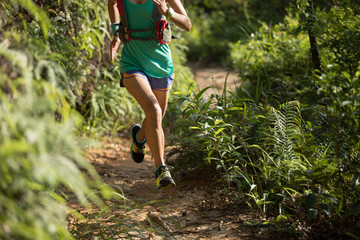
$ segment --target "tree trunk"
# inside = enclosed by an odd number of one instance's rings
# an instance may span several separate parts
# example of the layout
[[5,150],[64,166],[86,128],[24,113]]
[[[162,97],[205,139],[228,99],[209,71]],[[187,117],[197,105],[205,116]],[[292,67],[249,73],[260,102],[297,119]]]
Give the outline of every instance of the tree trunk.
[[309,5],[308,10],[309,16],[307,21],[308,23],[308,32],[310,44],[310,50],[312,58],[312,66],[311,66],[313,70],[318,70],[320,73],[322,70],[321,63],[320,54],[317,41],[316,34],[314,30],[315,15],[314,11],[315,11],[314,5],[314,1],[313,0],[309,0],[310,7]]
[[320,55],[318,47],[317,39],[313,32],[310,29],[308,32],[310,44],[310,50],[312,58],[312,69],[317,70],[321,72],[322,70],[321,64]]

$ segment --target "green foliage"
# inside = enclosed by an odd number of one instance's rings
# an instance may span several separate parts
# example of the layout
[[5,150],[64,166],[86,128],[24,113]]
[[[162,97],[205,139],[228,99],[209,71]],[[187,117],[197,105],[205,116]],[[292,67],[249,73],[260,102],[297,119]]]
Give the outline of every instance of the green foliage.
[[[37,26],[38,27],[40,27],[43,35],[46,39],[48,36],[48,32],[51,26],[49,19],[45,12],[41,10],[39,6],[37,6],[34,2],[30,1],[22,0],[16,0],[14,1],[3,1],[2,6],[3,10],[5,10],[1,12],[6,16],[6,20],[2,18],[2,21],[5,20],[5,22],[10,21],[16,20],[16,15],[18,15],[21,20],[25,21],[31,18]],[[26,17],[22,16],[23,11],[15,15],[11,15],[14,13],[18,11],[22,8],[27,11],[25,13],[31,15]],[[24,22],[23,21],[24,27],[26,27],[26,23]],[[15,9],[10,9],[13,8]]]
[[[87,30],[74,25],[69,16],[69,2],[55,2],[50,5],[46,5],[47,13],[39,8],[31,1],[2,1],[0,9],[1,40],[0,45],[0,116],[1,120],[0,157],[1,161],[0,168],[0,207],[2,214],[0,220],[0,239],[72,239],[66,227],[65,215],[67,211],[65,195],[59,189],[66,189],[76,194],[81,203],[95,202],[101,204],[99,196],[108,197],[111,193],[105,186],[101,186],[101,181],[94,169],[82,156],[79,144],[82,140],[76,137],[76,129],[82,125],[81,116],[72,109],[80,104],[81,88],[83,83],[80,76],[85,75],[90,63],[86,57],[97,51],[90,45],[89,50],[77,47],[86,44],[71,36],[77,32],[84,35]],[[98,37],[100,47],[104,38]],[[91,4],[95,10],[99,6]],[[78,22],[84,24],[79,18]]]
[[[352,155],[351,165],[344,166],[344,160],[336,160],[336,150],[327,137],[328,126],[312,125],[312,122],[305,122],[301,113],[309,110],[301,107],[298,101],[293,101],[283,104],[276,108],[256,103],[248,94],[245,90],[239,95],[235,95],[224,92],[220,95],[213,95],[209,98],[202,97],[207,88],[196,94],[191,87],[188,93],[179,93],[180,103],[184,104],[183,117],[177,121],[174,131],[177,137],[173,139],[175,145],[179,146],[175,152],[180,153],[178,167],[185,168],[203,168],[210,163],[219,173],[227,189],[238,192],[237,196],[242,198],[242,192],[246,193],[249,205],[254,206],[264,215],[277,209],[280,216],[285,218],[290,214],[295,214],[299,220],[308,221],[321,216],[334,219],[339,215],[346,216],[357,216],[358,189],[359,167],[357,157],[359,156],[357,147],[352,147],[350,151]],[[356,137],[348,138],[351,144],[343,142],[342,148],[359,144],[352,142]],[[318,118],[314,117],[313,124],[320,124]],[[324,116],[324,110],[316,109],[320,115]],[[344,151],[340,156],[347,156]],[[344,182],[353,183],[345,186]]]
[[226,1],[217,0],[215,1],[201,1],[197,0],[185,5],[193,24],[192,31],[186,36],[189,42],[189,50],[188,58],[194,61],[203,60],[221,63],[227,62],[228,56],[231,52],[231,44],[236,42],[241,39],[245,41],[254,30],[262,21],[271,24],[279,23],[286,14],[285,10],[289,3],[288,1],[280,1],[276,0],[266,1],[250,1],[246,0]]
[[179,166],[189,161],[190,166],[201,168],[209,164],[217,169],[226,189],[235,192],[239,198],[246,196],[248,204],[255,207],[264,215],[278,214],[277,221],[295,218],[310,225],[322,224],[326,221],[334,226],[342,222],[356,223],[359,218],[359,172],[360,168],[359,127],[359,61],[356,48],[358,40],[358,3],[349,8],[351,1],[345,1],[342,5],[334,6],[327,1],[313,9],[312,30],[318,40],[323,68],[321,72],[312,72],[309,43],[306,22],[301,15],[308,5],[298,5],[297,12],[288,15],[283,22],[272,27],[264,24],[251,37],[248,41],[241,40],[231,46],[231,63],[239,72],[244,82],[243,88],[239,89],[236,94],[224,92],[207,98],[203,97],[204,89],[197,93],[192,88],[178,96],[183,106],[183,117],[177,121],[178,137],[175,142],[179,145],[180,159]]
[[331,53],[329,62],[334,63],[340,67],[341,71],[345,71],[350,72],[351,75],[354,75],[360,62],[360,54],[358,50],[358,47],[360,43],[360,31],[358,27],[360,23],[359,12],[360,14],[360,6],[357,4],[352,4],[349,0],[348,3],[340,7],[334,7],[329,10],[331,11],[322,11],[318,13],[317,17],[319,20],[319,33],[323,35],[323,48],[328,48]]
[[[243,35],[247,34],[242,31],[242,26],[245,22],[245,19],[241,19],[238,23],[239,9],[237,8],[232,8],[231,13],[232,14],[226,15],[224,11],[218,11],[204,12],[207,10],[200,8],[200,9],[196,5],[194,10],[189,12],[193,27],[191,31],[187,36],[190,50],[188,57],[191,60],[203,59],[217,62],[221,62],[222,59],[226,57],[229,50],[229,43],[236,40]],[[195,10],[200,12],[195,14]]]
[[[251,85],[257,85],[250,91],[257,101],[259,101],[270,93],[272,101],[284,102],[288,99],[292,99],[293,90],[300,87],[301,80],[306,72],[310,67],[309,60],[308,39],[306,35],[297,32],[298,22],[296,18],[290,16],[285,18],[285,23],[278,24],[271,28],[264,23],[257,33],[251,34],[251,40],[244,43],[240,41],[233,45],[231,53],[231,61],[234,67],[238,69],[243,80]],[[293,81],[294,77],[300,79],[300,82]]]
[[350,0],[341,1],[335,5],[328,1],[297,0],[295,11],[300,12],[300,16],[301,22],[299,27],[303,30],[307,31],[315,37],[317,37],[321,48],[327,50],[322,54],[324,55],[322,60],[324,64],[335,64],[341,66],[342,71],[350,71],[353,75],[356,71],[360,57],[357,48],[359,41],[359,31],[358,26],[360,21],[358,15],[360,12],[360,6],[356,1]]
[[[72,239],[66,228],[65,215],[67,209],[65,205],[66,199],[59,193],[59,187],[63,186],[76,194],[80,201],[85,204],[90,200],[100,203],[98,196],[92,192],[88,178],[80,169],[84,169],[93,179],[94,185],[105,194],[108,190],[104,187],[100,187],[100,180],[92,166],[83,159],[74,134],[75,122],[79,122],[79,118],[71,109],[66,101],[62,92],[54,85],[42,79],[36,79],[36,71],[31,55],[9,48],[9,44],[5,41],[0,44],[0,58],[3,64],[0,69],[0,89],[0,119],[1,123],[0,130],[1,134],[0,143],[0,207],[2,214],[0,221],[0,239]],[[12,36],[17,37],[17,33]]]
[[[183,117],[178,119],[173,130],[177,137],[173,140],[175,145],[179,145],[182,160],[180,163],[183,167],[201,167],[208,163],[218,162],[216,168],[227,171],[227,165],[234,162],[239,162],[242,156],[236,152],[243,147],[235,145],[244,140],[238,138],[238,132],[245,129],[249,130],[258,120],[261,116],[256,115],[253,107],[256,107],[251,99],[245,98],[236,98],[233,94],[231,100],[227,99],[226,95],[226,91],[219,95],[212,95],[208,98],[203,97],[204,92],[210,87],[203,89],[197,94],[194,90],[194,85],[191,85],[188,92],[177,92],[178,102],[184,105],[182,111]],[[188,165],[185,160],[191,158]],[[243,120],[248,119],[248,121]]]

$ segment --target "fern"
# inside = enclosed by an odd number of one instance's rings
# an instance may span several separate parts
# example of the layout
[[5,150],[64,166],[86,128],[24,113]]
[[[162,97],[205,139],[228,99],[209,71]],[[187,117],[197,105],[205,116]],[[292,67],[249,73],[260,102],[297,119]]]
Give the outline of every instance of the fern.
[[[16,0],[14,1],[9,1],[13,8],[18,9],[19,6],[27,10],[32,16],[35,21],[38,22],[42,30],[45,40],[48,36],[48,32],[51,27],[51,23],[50,20],[44,11],[32,1],[26,0]],[[9,4],[8,7],[10,7]]]
[[302,120],[300,110],[300,105],[298,101],[292,101],[281,105],[278,110],[272,107],[268,107],[268,112],[266,120],[262,125],[260,139],[261,143],[259,143],[260,147],[267,154],[264,154],[264,163],[262,167],[262,172],[266,174],[266,178],[271,179],[272,177],[281,178],[286,182],[290,182],[292,177],[292,173],[297,170],[305,170],[307,167],[307,162],[304,163],[300,153],[297,151],[301,146],[304,141],[301,129],[301,124]]
[[300,105],[298,101],[294,101],[292,102],[288,102],[280,106],[279,110],[274,108],[270,107],[268,116],[269,126],[269,132],[268,134],[270,145],[269,147],[273,148],[276,154],[281,159],[285,161],[298,161],[299,159],[297,155],[294,150],[296,147],[298,137],[301,138],[301,122]]

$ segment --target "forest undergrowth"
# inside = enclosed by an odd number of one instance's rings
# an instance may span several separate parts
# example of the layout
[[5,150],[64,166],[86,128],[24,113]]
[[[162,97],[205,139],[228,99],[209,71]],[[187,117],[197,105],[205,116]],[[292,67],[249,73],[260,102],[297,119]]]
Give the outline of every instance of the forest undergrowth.
[[[360,79],[360,54],[358,50],[360,43],[360,5],[356,0],[333,1],[294,0],[290,1],[246,1],[194,0],[185,4],[193,24],[192,32],[184,35],[174,26],[174,33],[183,37],[171,43],[176,77],[164,125],[170,132],[170,156],[174,172],[190,175],[205,169],[221,193],[215,195],[248,209],[263,221],[251,220],[246,226],[255,225],[255,231],[270,226],[283,230],[291,236],[304,236],[308,239],[321,239],[330,235],[335,239],[359,239],[360,189]],[[0,201],[0,239],[64,239],[79,238],[87,228],[69,229],[71,219],[81,218],[81,212],[68,207],[73,196],[87,209],[108,210],[107,201],[116,202],[116,206],[129,210],[120,188],[115,187],[96,165],[96,158],[83,156],[88,149],[104,136],[120,136],[131,122],[139,122],[144,116],[134,99],[118,85],[119,67],[116,61],[110,63],[108,52],[110,39],[107,7],[105,3],[91,0],[49,2],[45,0],[4,0],[0,5]],[[227,91],[228,76],[225,76],[223,90],[206,94],[211,87],[197,88],[190,68],[185,66],[188,59],[199,62],[205,61],[223,65],[239,75],[242,85],[234,91]],[[224,225],[233,234],[242,233],[242,220],[231,215],[234,225]],[[166,231],[156,232],[151,225],[146,225],[147,238],[168,236]],[[187,212],[167,216],[173,225],[182,224]],[[120,213],[114,217],[120,222],[119,234],[128,234],[127,221],[123,222]],[[97,212],[90,214],[98,225]],[[220,227],[220,222],[214,222],[213,228]],[[214,196],[204,194],[204,198],[210,199]],[[150,166],[144,165],[145,171],[150,171]],[[124,186],[138,186],[128,182]],[[188,185],[179,190],[189,190]],[[106,223],[101,229],[108,230]],[[190,228],[188,235],[196,230]],[[116,238],[110,234],[106,238]]]

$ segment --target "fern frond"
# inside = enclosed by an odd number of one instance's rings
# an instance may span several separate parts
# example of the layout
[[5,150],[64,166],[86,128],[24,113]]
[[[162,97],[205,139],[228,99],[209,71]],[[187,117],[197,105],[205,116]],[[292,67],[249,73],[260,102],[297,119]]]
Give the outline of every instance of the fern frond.
[[282,164],[288,164],[293,165],[294,162],[299,162],[300,160],[299,154],[295,151],[298,147],[299,143],[298,139],[302,139],[301,125],[302,119],[300,109],[300,103],[297,101],[293,101],[282,104],[278,109],[271,107],[268,108],[267,120],[263,126],[263,134],[267,151],[271,152],[271,154],[274,158],[278,166]]

